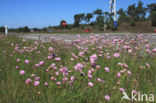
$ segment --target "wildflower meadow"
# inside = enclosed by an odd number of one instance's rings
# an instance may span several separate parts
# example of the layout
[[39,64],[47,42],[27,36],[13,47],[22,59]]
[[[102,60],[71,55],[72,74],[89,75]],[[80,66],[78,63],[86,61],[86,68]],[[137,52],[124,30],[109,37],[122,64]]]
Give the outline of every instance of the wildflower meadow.
[[[149,95],[154,94],[156,93],[156,51],[155,44],[148,41],[148,39],[144,39],[142,34],[138,35],[134,38],[131,38],[127,36],[123,38],[114,38],[116,37],[108,38],[107,36],[93,35],[93,34],[86,38],[82,38],[79,34],[77,40],[75,40],[70,44],[63,41],[55,40],[53,37],[49,42],[22,39],[15,37],[0,38],[0,103],[127,103],[132,102],[125,99],[121,100],[123,96],[123,92],[126,92],[130,97],[132,91],[135,95],[139,92]],[[149,102],[145,96],[142,102],[145,103]],[[137,101],[132,101],[138,103],[138,98]],[[151,97],[152,100],[156,98]]]

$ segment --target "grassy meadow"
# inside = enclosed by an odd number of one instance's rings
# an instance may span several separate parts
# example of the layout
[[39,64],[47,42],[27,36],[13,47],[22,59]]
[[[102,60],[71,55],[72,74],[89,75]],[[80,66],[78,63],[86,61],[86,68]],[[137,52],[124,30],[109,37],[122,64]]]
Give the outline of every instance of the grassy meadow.
[[[123,94],[122,92],[124,91],[130,96],[132,91],[135,93],[139,92],[149,94],[156,94],[156,50],[153,44],[149,43],[147,39],[143,39],[142,35],[139,35],[135,38],[128,39],[130,38],[126,37],[123,39],[119,39],[113,38],[109,39],[105,37],[94,35],[92,35],[88,38],[81,38],[78,34],[78,39],[71,44],[67,44],[62,41],[55,41],[53,38],[50,42],[46,42],[20,39],[15,37],[0,38],[0,103],[127,103],[131,102],[125,99],[121,101]],[[142,103],[147,103],[146,101],[142,101]]]

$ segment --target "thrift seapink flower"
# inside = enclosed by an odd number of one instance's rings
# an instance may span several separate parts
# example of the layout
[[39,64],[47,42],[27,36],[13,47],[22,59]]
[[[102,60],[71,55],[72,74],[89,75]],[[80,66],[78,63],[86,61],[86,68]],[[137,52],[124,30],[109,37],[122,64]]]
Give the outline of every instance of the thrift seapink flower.
[[18,57],[17,62],[20,62],[20,59]]
[[55,77],[51,77],[51,80],[56,80]]
[[120,53],[116,53],[115,52],[114,57],[118,58],[120,55]]
[[46,82],[43,84],[46,86],[48,86],[48,83]]
[[35,77],[35,80],[38,81],[39,81],[40,77]]
[[117,77],[120,77],[121,75],[119,71],[117,74]]
[[25,63],[28,64],[29,62],[29,60],[25,60]]
[[54,59],[56,60],[54,61],[60,61],[62,59],[58,57]]
[[16,66],[16,69],[19,69],[19,66]]
[[39,64],[35,64],[35,67],[39,67],[40,65]]
[[39,64],[40,66],[44,65],[44,61],[40,61]]
[[89,87],[93,87],[93,83],[91,82],[89,82],[88,85]]
[[109,101],[110,100],[110,96],[108,95],[103,96],[105,97],[105,99]]
[[33,81],[29,78],[27,79],[26,79],[25,83],[28,84],[32,82]]
[[51,47],[49,47],[48,51],[51,53],[55,50]]
[[124,92],[124,89],[123,88],[119,88],[120,92]]
[[61,85],[61,82],[56,82],[57,85]]
[[81,71],[81,68],[82,70],[84,66],[82,65],[84,64],[78,63],[76,63],[78,64],[74,67],[76,71],[77,70]]
[[109,72],[109,68],[107,67],[106,66],[104,70],[107,72]]
[[39,81],[35,81],[34,84],[34,86],[37,86],[41,83]]
[[20,75],[24,75],[25,73],[25,71],[24,70],[20,70]]

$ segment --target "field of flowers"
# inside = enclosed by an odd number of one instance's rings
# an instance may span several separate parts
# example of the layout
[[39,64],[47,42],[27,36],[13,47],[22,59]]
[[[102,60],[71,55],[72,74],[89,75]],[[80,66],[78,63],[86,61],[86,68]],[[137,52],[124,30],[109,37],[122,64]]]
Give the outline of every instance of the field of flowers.
[[126,100],[121,101],[123,94],[122,92],[124,91],[130,95],[132,90],[135,94],[139,91],[143,93],[150,94],[156,93],[156,49],[154,48],[154,44],[149,43],[147,39],[143,39],[142,35],[138,35],[136,38],[132,38],[126,37],[123,39],[119,39],[113,38],[109,39],[106,37],[96,35],[92,35],[87,38],[81,38],[78,34],[78,39],[71,44],[66,44],[62,41],[54,41],[54,39],[49,42],[36,41],[20,39],[15,37],[1,38],[0,41],[0,103],[108,103],[126,103],[130,102]]

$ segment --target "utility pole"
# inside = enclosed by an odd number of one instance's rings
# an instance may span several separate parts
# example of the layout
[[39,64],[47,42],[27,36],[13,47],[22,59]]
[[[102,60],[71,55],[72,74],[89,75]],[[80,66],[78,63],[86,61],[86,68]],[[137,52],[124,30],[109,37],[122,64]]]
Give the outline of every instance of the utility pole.
[[6,38],[8,35],[8,28],[6,24],[5,26],[5,32]]
[[114,26],[117,26],[117,22],[116,9],[116,0],[109,0],[109,5],[110,3],[109,10],[110,8],[109,14],[113,15],[111,14],[113,14],[114,20]]

